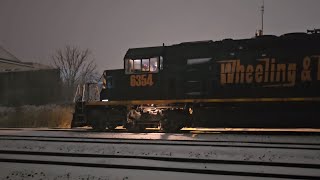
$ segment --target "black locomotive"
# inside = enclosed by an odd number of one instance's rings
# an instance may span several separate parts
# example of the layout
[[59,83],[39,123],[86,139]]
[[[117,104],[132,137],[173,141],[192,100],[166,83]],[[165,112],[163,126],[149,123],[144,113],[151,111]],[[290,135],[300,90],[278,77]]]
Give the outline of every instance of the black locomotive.
[[167,132],[173,132],[185,127],[242,127],[281,128],[301,128],[306,127],[311,128],[320,127],[320,34],[316,31],[311,33],[291,33],[280,36],[266,35],[248,39],[234,40],[187,42],[169,46],[164,46],[129,49],[124,58],[124,68],[116,70],[106,70],[103,74],[104,80],[99,102],[79,102],[74,117],[73,125],[90,125],[97,129],[114,128],[118,125],[122,125],[128,129],[134,131],[142,130],[147,127],[159,127]]

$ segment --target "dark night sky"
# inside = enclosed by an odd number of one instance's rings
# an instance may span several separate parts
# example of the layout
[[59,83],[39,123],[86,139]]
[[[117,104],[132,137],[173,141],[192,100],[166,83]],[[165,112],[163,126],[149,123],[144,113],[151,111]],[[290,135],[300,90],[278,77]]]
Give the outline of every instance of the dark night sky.
[[[221,40],[227,38],[232,38],[236,39],[253,37],[256,29],[260,28],[260,7],[263,0],[24,0],[0,0],[0,44],[23,61],[34,61],[49,64],[51,55],[57,48],[61,48],[68,44],[91,49],[96,60],[100,70],[107,69],[122,68],[123,56],[128,48],[152,46],[158,46],[164,44],[169,45],[187,41],[210,40]],[[304,32],[308,29],[320,28],[320,0],[265,0],[265,34],[272,34],[279,35],[290,32]]]

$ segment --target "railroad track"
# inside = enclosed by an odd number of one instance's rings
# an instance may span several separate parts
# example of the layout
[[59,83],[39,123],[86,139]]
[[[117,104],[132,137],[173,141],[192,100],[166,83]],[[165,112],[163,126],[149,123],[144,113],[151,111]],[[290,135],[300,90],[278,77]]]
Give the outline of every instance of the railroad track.
[[213,141],[203,140],[199,141],[191,140],[156,140],[134,139],[112,138],[101,138],[79,137],[70,137],[64,136],[66,137],[60,136],[61,137],[53,136],[30,136],[8,135],[0,135],[0,140],[15,141],[30,141],[49,142],[72,143],[83,143],[106,144],[115,144],[138,145],[148,145],[177,146],[197,146],[220,147],[226,147],[230,148],[234,147],[249,148],[265,148],[284,149],[315,150],[320,150],[320,143],[302,143],[296,142],[298,143],[282,142],[266,142],[244,141]]
[[167,157],[140,156],[128,155],[119,155],[97,154],[92,154],[74,153],[70,153],[48,152],[23,151],[9,150],[0,150],[0,154],[3,155],[21,155],[44,156],[67,157],[74,157],[97,158],[112,158],[133,159],[154,160],[158,161],[175,162],[185,162],[215,164],[249,165],[258,166],[265,166],[284,167],[288,167],[309,168],[320,169],[320,164],[291,163],[269,162],[247,161],[220,160],[210,159],[181,158]]
[[[42,173],[56,174],[55,177],[60,176],[58,171],[52,172],[52,169],[62,168],[61,172],[68,168],[67,174],[77,168],[81,168],[80,173],[90,167],[92,172],[99,171],[102,175],[107,171],[112,174],[117,171],[131,178],[138,172],[142,172],[140,179],[150,172],[162,174],[170,179],[172,173],[188,178],[192,177],[196,174],[195,178],[214,177],[226,176],[232,179],[246,179],[250,178],[259,179],[271,178],[290,179],[320,179],[320,143],[316,137],[308,136],[304,137],[294,136],[285,136],[282,140],[268,136],[263,138],[259,136],[243,135],[243,139],[232,135],[226,137],[222,135],[205,135],[203,139],[199,138],[189,139],[190,135],[185,135],[189,138],[181,140],[177,139],[168,140],[168,134],[146,133],[138,135],[143,139],[123,138],[118,135],[113,139],[113,134],[105,133],[82,134],[75,136],[78,132],[60,133],[55,131],[42,133],[43,132],[31,132],[18,131],[9,133],[0,131],[0,163],[4,168],[0,169],[0,178],[5,179],[20,173],[13,173],[12,171],[21,173],[20,169],[30,170],[24,176],[31,174],[39,169],[44,169]],[[148,136],[162,135],[163,139],[146,139]],[[172,136],[186,138],[182,134]],[[137,137],[132,134],[127,134]]]
[[[6,155],[0,158],[0,162],[7,163],[32,164],[68,166],[88,167],[101,168],[111,168],[131,170],[165,171],[171,172],[201,174],[219,175],[238,176],[260,177],[267,178],[265,177],[292,179],[319,179],[320,177],[316,172],[320,165],[310,164],[279,163],[257,162],[235,161],[218,161],[202,159],[193,160],[192,162],[186,158],[165,158],[130,156],[126,156],[87,154],[61,153],[46,153],[22,151],[0,151],[1,156]],[[148,165],[148,166],[128,164],[123,163],[127,159],[134,159],[135,163],[139,164],[139,159],[155,161],[165,161],[167,166]],[[308,175],[302,175],[296,174],[292,175],[288,174],[282,174],[281,171],[287,167],[287,171],[299,169],[311,173]],[[121,164],[113,163],[96,163],[93,159],[99,159],[99,161],[104,159],[123,160]],[[237,170],[224,170],[216,165],[221,166],[236,166],[232,169],[239,169]],[[258,169],[263,168],[265,172],[247,172],[251,168]],[[177,163],[182,163],[188,162],[190,164],[184,164],[177,167]],[[52,159],[52,157],[56,157],[52,160],[45,160],[48,159]],[[79,160],[75,159],[80,157],[83,158]],[[82,160],[86,157],[86,161]],[[214,170],[210,168],[215,167]],[[200,168],[204,166],[206,168]],[[28,155],[33,155],[29,157]]]

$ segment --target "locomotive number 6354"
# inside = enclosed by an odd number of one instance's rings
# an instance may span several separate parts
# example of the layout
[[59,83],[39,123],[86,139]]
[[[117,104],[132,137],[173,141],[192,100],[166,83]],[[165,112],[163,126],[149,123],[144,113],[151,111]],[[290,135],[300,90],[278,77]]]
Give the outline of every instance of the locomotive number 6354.
[[154,84],[152,74],[141,74],[139,75],[131,75],[130,78],[130,86],[133,87],[139,87],[152,86]]

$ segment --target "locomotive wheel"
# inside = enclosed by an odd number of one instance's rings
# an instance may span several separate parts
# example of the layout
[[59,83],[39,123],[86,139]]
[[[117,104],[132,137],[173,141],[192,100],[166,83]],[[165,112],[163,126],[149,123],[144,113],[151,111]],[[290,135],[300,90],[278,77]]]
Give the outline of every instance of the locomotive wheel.
[[177,132],[184,127],[185,124],[184,124],[186,116],[185,115],[183,112],[175,111],[169,111],[165,113],[165,118],[161,121],[160,122],[160,129],[164,131],[164,132],[171,133]]
[[108,129],[109,130],[114,130],[117,126],[117,124],[114,124],[116,123],[111,120],[114,118],[111,117],[109,111],[107,114],[106,112],[105,118],[106,116],[105,122],[106,120],[106,126]]
[[140,132],[144,131],[145,127],[142,125],[138,123],[137,122],[140,117],[141,116],[137,114],[135,110],[130,110],[127,115],[127,122],[125,126],[128,131],[131,132]]
[[95,111],[90,112],[90,116],[89,117],[91,120],[91,125],[93,129],[93,130],[98,131],[104,131],[106,129],[107,125],[105,118],[104,120],[103,112],[94,110]]
[[126,125],[126,129],[130,132],[135,132],[135,133],[139,132],[143,132],[145,128],[144,127],[144,126],[136,124],[137,123],[131,123]]
[[164,132],[171,133],[178,132],[182,127],[178,125],[180,124],[175,123],[175,121],[167,119],[165,119],[161,121],[160,125],[160,129],[164,131]]
[[105,121],[102,119],[97,119],[93,121],[92,124],[92,128],[97,131],[104,131],[106,128],[107,127]]
[[109,130],[113,130],[118,126],[115,124],[107,124],[106,126]]

